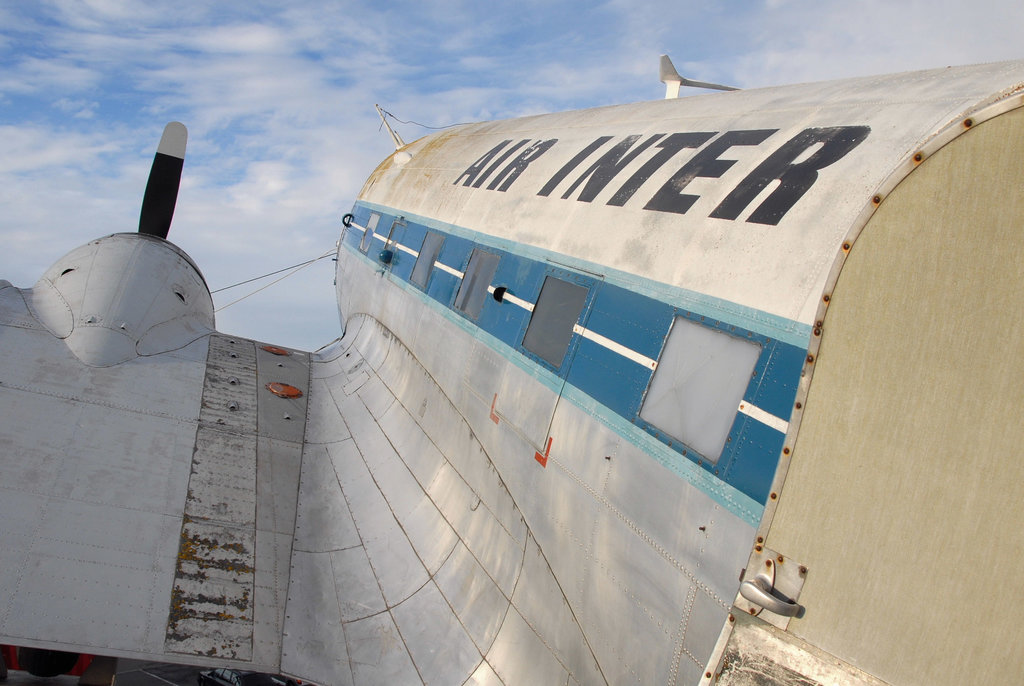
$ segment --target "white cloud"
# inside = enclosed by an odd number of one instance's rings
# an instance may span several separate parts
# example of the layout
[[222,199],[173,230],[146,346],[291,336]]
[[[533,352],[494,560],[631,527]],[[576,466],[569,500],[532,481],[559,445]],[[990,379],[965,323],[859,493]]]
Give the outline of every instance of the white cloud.
[[[0,132],[0,277],[28,286],[59,255],[101,234],[134,229],[150,161],[164,121],[178,118],[190,128],[189,150],[171,238],[193,256],[214,288],[315,257],[335,243],[341,220],[368,174],[393,148],[372,107],[377,102],[403,119],[436,125],[662,97],[657,77],[657,55],[666,51],[690,78],[753,86],[1016,57],[1024,8],[1001,2],[842,3],[801,0],[691,2],[620,0],[591,4],[533,0],[512,5],[455,0],[440,2],[276,2],[220,3],[180,0],[173,12],[140,0],[57,1],[0,5],[0,102],[5,103]],[[313,348],[338,334],[330,261],[324,261],[275,287],[221,313],[218,320],[228,331]],[[427,132],[416,125],[397,125],[407,141]],[[219,305],[247,292],[245,287],[216,297]]]

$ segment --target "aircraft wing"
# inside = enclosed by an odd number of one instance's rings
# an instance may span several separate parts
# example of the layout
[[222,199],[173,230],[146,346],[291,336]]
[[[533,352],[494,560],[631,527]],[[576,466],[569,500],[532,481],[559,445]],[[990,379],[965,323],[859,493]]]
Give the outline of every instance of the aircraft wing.
[[[0,283],[0,643],[30,648],[284,673],[320,683],[524,683],[606,682],[565,596],[504,482],[467,421],[405,345],[373,318],[350,318],[345,339],[315,356],[216,332],[211,298],[203,276],[185,253],[166,240],[184,153],[184,126],[171,124],[154,161],[138,233],[113,234],[76,249],[56,262],[30,290]],[[43,669],[59,673],[57,656],[42,655]]]
[[264,385],[272,381],[305,388],[308,382],[308,355],[274,355],[248,341],[207,332],[179,348],[106,366],[89,366],[35,317],[30,307],[33,294],[3,282],[0,292],[0,341],[5,352],[0,367],[0,442],[4,454],[0,466],[0,642],[105,655],[163,657],[169,661],[194,662],[221,656],[271,670],[278,666],[294,521],[306,400],[275,397]]
[[286,673],[322,683],[463,683],[471,676],[483,684],[529,672],[542,683],[583,678],[587,684],[605,681],[560,587],[505,485],[466,422],[405,347],[371,318],[355,319],[341,342],[313,356],[207,330],[179,348],[103,366],[90,366],[36,318],[33,292],[2,283],[0,290],[0,399],[2,459],[0,463],[0,642],[31,647]]

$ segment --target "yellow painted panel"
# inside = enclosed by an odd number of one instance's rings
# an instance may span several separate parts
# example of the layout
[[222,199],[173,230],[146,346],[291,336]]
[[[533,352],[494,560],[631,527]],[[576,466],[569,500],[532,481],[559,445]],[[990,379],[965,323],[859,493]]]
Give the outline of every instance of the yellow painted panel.
[[1024,625],[1018,616],[1021,567],[1024,560],[1024,152],[1024,110],[1018,109],[974,127],[926,160],[887,197],[853,247],[834,290],[789,473],[766,545],[810,568],[801,598],[807,614],[789,625],[791,633],[892,684],[1019,684]]

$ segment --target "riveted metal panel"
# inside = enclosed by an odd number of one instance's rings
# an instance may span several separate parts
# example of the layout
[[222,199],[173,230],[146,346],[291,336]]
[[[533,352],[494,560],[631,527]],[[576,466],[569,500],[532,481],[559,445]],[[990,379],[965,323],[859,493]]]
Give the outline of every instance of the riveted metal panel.
[[295,522],[295,547],[308,552],[322,552],[338,550],[360,544],[359,535],[351,516],[326,447],[322,445],[308,445],[303,452],[303,463],[298,502],[298,510]]
[[[425,569],[395,518],[382,494],[375,485],[356,446],[349,441],[330,448],[332,459],[356,526],[389,607],[407,598],[427,581],[428,577]],[[361,429],[353,428],[354,435],[358,435]]]
[[330,556],[335,579],[335,586],[342,621],[347,622],[355,621],[386,610],[386,604],[373,570],[367,557],[365,549],[360,545],[341,550],[333,551]]
[[605,681],[594,657],[561,587],[534,539],[529,537],[525,553],[523,570],[512,599],[514,607],[531,627],[544,638],[549,648],[580,684],[598,684]]
[[503,683],[488,663],[483,661],[464,686],[504,686]]
[[493,644],[486,657],[499,677],[507,684],[560,684],[567,683],[568,673],[539,637],[514,608],[509,611]]
[[290,540],[296,526],[296,510],[300,469],[303,447],[294,443],[286,443],[265,437],[259,437],[257,441],[257,507],[256,511],[258,532],[272,532],[287,535]]
[[256,533],[256,558],[254,584],[253,623],[253,660],[254,664],[271,666],[279,664],[285,620],[285,614],[293,539],[290,533],[274,533],[258,526]]
[[[288,355],[279,355],[264,349],[268,346],[257,344],[255,348],[257,377],[256,382],[259,395],[258,404],[258,430],[260,435],[272,437],[278,440],[299,443],[303,441],[306,419],[306,411],[309,394],[309,368],[308,355],[294,350]],[[286,384],[296,388],[303,394],[296,398],[282,398],[270,392],[266,386],[271,383]]]
[[[344,421],[340,421],[337,407],[334,403],[329,390],[330,385],[344,377],[338,372],[327,378],[315,378],[311,380],[310,389],[311,399],[307,406],[306,431],[304,440],[306,444],[318,444],[336,442],[349,438],[350,434]],[[323,365],[312,365],[314,370]]]
[[499,589],[492,579],[473,557],[465,545],[460,543],[435,577],[435,582],[480,651],[486,654],[494,639],[509,606],[509,600]]
[[426,434],[421,431],[410,413],[402,405],[394,405],[382,419],[379,426],[386,432],[396,451],[400,454],[403,461],[421,485],[430,485],[445,462],[444,457]]
[[406,648],[399,631],[389,613],[381,613],[358,621],[347,624],[345,629],[352,673],[356,684],[414,684],[421,683],[420,677]]
[[433,582],[427,584],[415,594],[392,610],[393,617],[416,667],[424,683],[451,684],[462,683],[480,661],[481,655]]
[[332,568],[331,555],[326,553],[309,553],[297,550],[292,555],[290,582],[280,668],[287,673],[302,674],[306,679],[337,685],[352,683],[346,637],[335,589],[336,581]]
[[409,512],[408,516],[400,520],[406,534],[429,573],[433,575],[448,558],[459,541],[457,534],[444,519],[433,502],[425,495],[421,495],[417,505]]

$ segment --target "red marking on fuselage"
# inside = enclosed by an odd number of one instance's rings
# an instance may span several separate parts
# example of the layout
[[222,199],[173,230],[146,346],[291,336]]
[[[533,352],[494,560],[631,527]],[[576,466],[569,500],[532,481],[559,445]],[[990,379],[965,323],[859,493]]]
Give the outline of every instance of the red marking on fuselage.
[[549,437],[548,439],[546,451],[543,455],[539,452],[535,452],[535,459],[541,466],[546,468],[551,447],[553,441],[553,437]]

